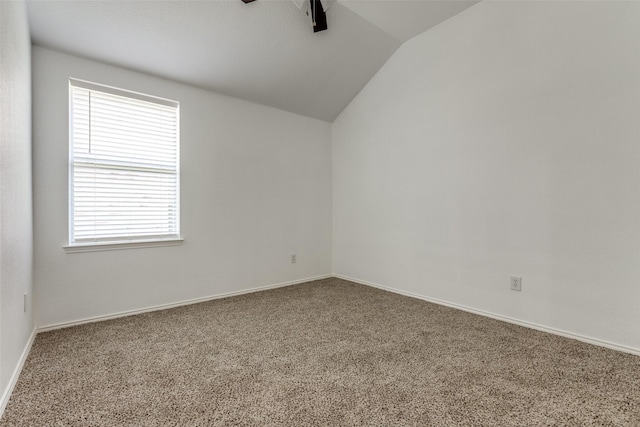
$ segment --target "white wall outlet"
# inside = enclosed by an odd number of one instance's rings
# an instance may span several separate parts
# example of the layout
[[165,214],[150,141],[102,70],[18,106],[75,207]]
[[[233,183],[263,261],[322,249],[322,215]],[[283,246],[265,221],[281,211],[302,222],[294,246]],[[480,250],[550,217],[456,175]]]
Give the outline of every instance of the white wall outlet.
[[292,254],[291,257],[291,263],[294,264],[297,262],[297,256],[296,254]]
[[26,292],[23,296],[23,310],[26,314],[28,307],[28,295]]
[[518,277],[512,276],[510,278],[510,289],[514,291],[521,291],[522,289],[522,277]]

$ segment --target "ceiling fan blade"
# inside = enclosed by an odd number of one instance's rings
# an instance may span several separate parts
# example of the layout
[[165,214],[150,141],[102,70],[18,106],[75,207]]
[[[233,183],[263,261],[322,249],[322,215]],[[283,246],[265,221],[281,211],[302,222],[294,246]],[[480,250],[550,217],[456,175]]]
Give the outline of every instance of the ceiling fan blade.
[[325,30],[327,30],[327,20],[325,11],[320,0],[309,0],[310,2],[312,17],[313,27],[314,33]]

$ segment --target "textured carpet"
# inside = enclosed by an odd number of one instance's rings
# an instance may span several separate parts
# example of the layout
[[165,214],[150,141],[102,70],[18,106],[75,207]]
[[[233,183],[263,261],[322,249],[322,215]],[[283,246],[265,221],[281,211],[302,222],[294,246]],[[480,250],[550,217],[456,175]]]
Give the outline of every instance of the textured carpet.
[[337,425],[466,425],[470,426],[617,425],[640,426],[640,358],[336,279],[315,282],[38,334],[0,426],[76,426]]

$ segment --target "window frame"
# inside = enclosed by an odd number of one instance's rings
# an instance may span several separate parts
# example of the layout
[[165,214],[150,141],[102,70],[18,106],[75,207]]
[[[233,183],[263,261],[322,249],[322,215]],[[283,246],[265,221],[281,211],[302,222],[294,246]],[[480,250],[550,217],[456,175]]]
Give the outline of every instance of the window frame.
[[[146,94],[69,77],[68,86],[69,95],[68,114],[69,123],[68,128],[69,133],[68,156],[68,244],[62,248],[68,253],[126,249],[181,245],[184,240],[181,233],[181,215],[180,178],[181,174],[180,147],[180,102]],[[176,235],[142,237],[138,239],[127,238],[78,242],[74,242],[74,142],[73,87],[102,92],[108,94],[176,108],[176,225]]]

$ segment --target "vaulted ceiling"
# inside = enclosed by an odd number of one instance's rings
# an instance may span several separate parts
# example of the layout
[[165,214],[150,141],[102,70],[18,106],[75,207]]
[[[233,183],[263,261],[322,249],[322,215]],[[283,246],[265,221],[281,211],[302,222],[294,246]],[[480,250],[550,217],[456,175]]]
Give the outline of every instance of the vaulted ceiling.
[[471,6],[478,1],[444,0],[340,0],[333,2],[327,12],[328,30],[313,34],[310,18],[290,0],[259,0],[246,4],[238,0],[182,1],[85,1],[29,0],[27,4],[33,43],[46,47],[211,90],[216,92],[331,122],[339,114],[402,43]]

